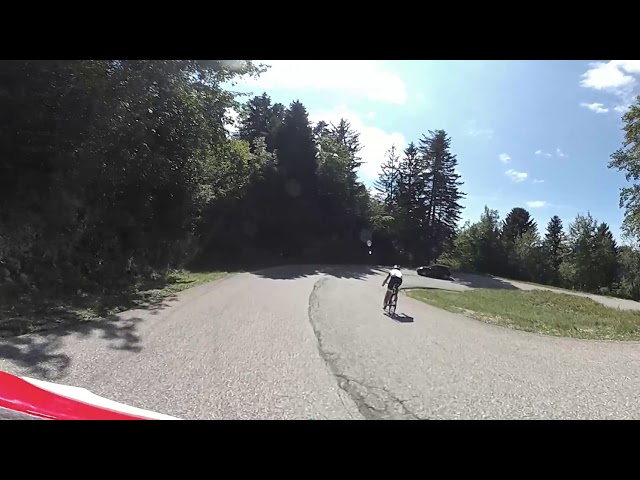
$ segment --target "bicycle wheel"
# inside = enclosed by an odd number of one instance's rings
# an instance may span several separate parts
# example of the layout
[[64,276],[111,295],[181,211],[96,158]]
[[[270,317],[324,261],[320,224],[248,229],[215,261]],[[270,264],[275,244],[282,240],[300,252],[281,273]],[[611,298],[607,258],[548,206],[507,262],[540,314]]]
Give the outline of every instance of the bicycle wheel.
[[398,295],[397,292],[394,292],[394,293],[391,300],[389,304],[389,312],[391,315],[395,315],[396,307],[397,303],[397,299]]

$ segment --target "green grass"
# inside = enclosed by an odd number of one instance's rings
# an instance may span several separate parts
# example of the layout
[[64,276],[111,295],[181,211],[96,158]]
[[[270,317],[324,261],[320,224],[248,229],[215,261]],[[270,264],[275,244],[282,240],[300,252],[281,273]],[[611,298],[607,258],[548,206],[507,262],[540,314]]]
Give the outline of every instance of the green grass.
[[139,284],[125,292],[119,293],[91,294],[80,292],[75,295],[66,295],[38,292],[17,296],[0,293],[0,338],[47,330],[53,328],[73,325],[78,323],[110,317],[120,312],[135,308],[161,307],[163,301],[186,289],[221,278],[229,274],[221,271],[191,272],[186,270],[172,271],[165,277]]
[[582,339],[618,340],[640,340],[640,312],[609,308],[593,300],[579,296],[540,290],[523,291],[482,289],[459,292],[415,289],[407,292],[410,297],[455,313],[460,313],[485,322],[521,330],[555,336],[571,337]]

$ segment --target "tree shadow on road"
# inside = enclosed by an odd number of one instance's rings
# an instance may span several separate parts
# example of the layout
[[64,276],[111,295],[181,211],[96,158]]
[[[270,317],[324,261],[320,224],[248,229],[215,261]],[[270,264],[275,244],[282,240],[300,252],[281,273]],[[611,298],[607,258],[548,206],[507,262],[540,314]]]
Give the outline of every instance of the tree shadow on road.
[[255,275],[265,278],[280,280],[291,280],[303,278],[320,274],[324,274],[339,278],[357,279],[362,280],[373,275],[380,275],[386,273],[381,269],[376,267],[364,265],[286,265],[284,266],[273,267],[254,272]]
[[27,294],[0,302],[0,371],[3,359],[9,361],[26,374],[47,380],[62,378],[73,360],[65,353],[65,338],[98,338],[107,342],[107,348],[137,353],[142,350],[142,341],[136,327],[146,316],[144,310],[155,316],[178,299],[175,294],[160,297],[158,286],[150,288],[146,290],[111,294],[62,296]]
[[108,342],[108,348],[136,353],[142,350],[141,339],[137,331],[137,324],[143,320],[139,317],[131,317],[124,319],[114,316],[102,320],[87,321],[73,325],[52,329],[45,332],[35,333],[8,338],[0,338],[0,360],[8,360],[21,370],[26,371],[28,375],[47,380],[56,380],[64,377],[66,370],[70,367],[72,360],[64,351],[64,337],[86,338],[96,337]]
[[125,287],[120,291],[88,293],[81,291],[74,293],[62,293],[57,291],[43,292],[31,290],[6,290],[0,287],[0,339],[31,333],[35,333],[65,326],[75,325],[98,319],[114,319],[116,314],[134,309],[143,309],[156,313],[168,307],[177,300],[177,295],[171,289],[181,282],[172,279],[151,281],[138,285],[137,288]]
[[484,275],[460,272],[452,273],[455,283],[472,288],[487,289],[496,289],[519,290],[517,287],[506,281],[488,275]]

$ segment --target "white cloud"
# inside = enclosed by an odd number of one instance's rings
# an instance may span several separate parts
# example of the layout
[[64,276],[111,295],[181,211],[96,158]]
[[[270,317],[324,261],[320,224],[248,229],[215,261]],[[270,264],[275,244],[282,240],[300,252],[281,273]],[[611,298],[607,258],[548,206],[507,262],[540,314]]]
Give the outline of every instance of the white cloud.
[[580,104],[580,105],[596,113],[606,113],[610,110],[608,108],[604,108],[604,105],[601,103],[584,103],[584,102]]
[[316,90],[347,93],[354,96],[364,97],[370,100],[398,104],[404,104],[407,99],[407,90],[404,82],[399,76],[387,69],[380,61],[364,60],[271,60],[257,62],[272,66],[257,78],[243,77],[238,83],[245,86],[268,90],[273,89],[300,90]]
[[367,114],[366,118],[372,120],[370,119],[374,119],[376,116],[376,112],[374,112],[372,111]]
[[517,183],[518,183],[522,182],[526,180],[528,176],[528,174],[524,172],[520,172],[512,169],[508,169],[510,170],[505,171],[505,175],[510,176],[511,180]]
[[[589,64],[590,68],[582,76],[581,86],[598,90],[615,90],[635,84],[635,78],[624,71],[631,73],[640,73],[635,64],[639,61],[617,61],[613,60],[608,62],[595,62]],[[632,71],[626,70],[629,65]]]
[[533,179],[532,183],[537,184],[544,183],[544,180],[540,179]]
[[552,157],[553,156],[549,153],[547,153],[539,149],[535,153],[535,155],[543,155],[548,157]]
[[[554,156],[550,153],[545,152],[540,149],[534,152],[534,154],[539,156],[543,155],[547,157],[550,157]],[[558,146],[556,149],[556,155],[559,157],[568,157],[568,155],[562,152],[560,148]]]
[[527,201],[526,204],[529,208],[542,208],[548,205],[549,204],[545,201],[538,200],[534,201]]
[[473,121],[468,122],[467,129],[467,135],[474,137],[483,137],[489,139],[493,138],[494,130],[487,128],[480,128],[475,120],[471,120]]
[[[580,86],[615,95],[618,99],[619,103],[613,110],[619,113],[623,113],[634,101],[639,83],[637,78],[640,74],[640,60],[612,60],[607,62],[595,62],[589,64],[589,69],[583,74]],[[596,109],[591,109],[597,113],[607,113]],[[585,104],[582,106],[593,105],[603,105],[593,103],[591,104]]]
[[499,156],[499,160],[504,163],[507,163],[511,161],[511,157],[507,154],[505,153],[501,153]]
[[361,166],[359,172],[362,177],[369,180],[376,179],[380,171],[380,166],[385,160],[385,154],[394,144],[399,151],[405,148],[405,139],[404,135],[398,132],[394,132],[390,133],[369,124],[358,114],[348,109],[346,106],[342,105],[330,110],[317,112],[311,112],[309,116],[311,121],[315,123],[321,120],[330,123],[337,124],[343,118],[350,122],[352,128],[360,133],[360,141],[363,148],[359,154],[364,162]]

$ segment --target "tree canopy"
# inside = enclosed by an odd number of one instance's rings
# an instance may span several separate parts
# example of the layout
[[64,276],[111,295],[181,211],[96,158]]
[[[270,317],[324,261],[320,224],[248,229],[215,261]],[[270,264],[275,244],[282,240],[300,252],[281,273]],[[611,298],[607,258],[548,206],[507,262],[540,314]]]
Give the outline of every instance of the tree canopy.
[[[143,278],[156,276],[183,265],[213,263],[308,262],[418,265],[445,261],[458,268],[637,298],[640,294],[640,253],[634,246],[619,246],[606,223],[598,222],[588,214],[576,217],[565,232],[560,217],[551,217],[542,238],[528,210],[516,206],[501,222],[497,211],[486,208],[478,222],[460,225],[465,195],[453,141],[445,130],[434,128],[407,145],[396,145],[388,151],[375,184],[366,186],[358,176],[364,146],[359,132],[346,120],[310,122],[306,106],[295,98],[288,104],[274,103],[267,93],[244,97],[227,87],[242,76],[260,74],[263,68],[245,61],[149,60],[31,60],[0,63],[0,254],[0,285],[26,289],[95,290],[124,289]],[[621,190],[621,207],[625,209],[625,232],[636,239],[640,234],[640,170],[640,100],[624,115],[625,143],[611,157],[610,167],[624,171],[630,184]],[[232,129],[232,111],[237,112],[237,129]]]

